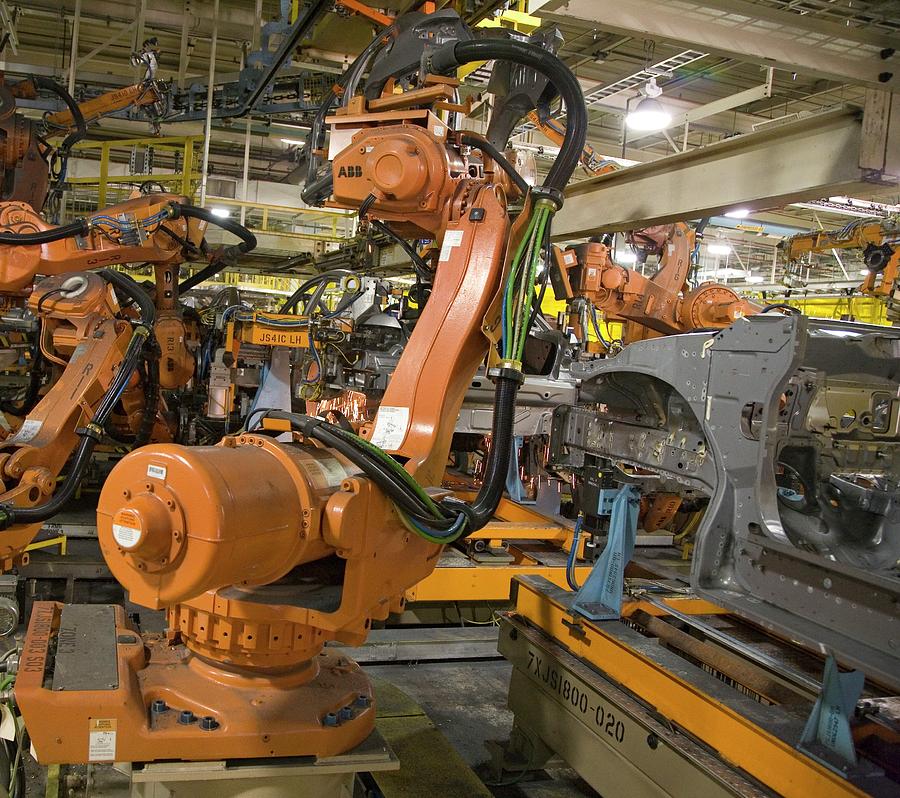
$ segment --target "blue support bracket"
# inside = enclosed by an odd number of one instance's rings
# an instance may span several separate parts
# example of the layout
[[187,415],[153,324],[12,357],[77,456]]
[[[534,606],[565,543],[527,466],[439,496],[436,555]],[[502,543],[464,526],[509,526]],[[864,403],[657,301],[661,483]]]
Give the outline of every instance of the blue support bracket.
[[606,547],[576,595],[571,605],[571,612],[593,620],[616,620],[620,618],[624,588],[624,570],[633,555],[636,540],[640,493],[635,485],[623,485],[612,502],[609,532]]
[[524,486],[521,481],[519,473],[519,452],[520,448],[523,444],[523,436],[514,436],[512,440],[512,449],[506,481],[506,490],[512,500],[516,502],[521,503],[524,499],[525,493]]
[[835,658],[830,653],[826,661],[821,691],[806,724],[797,748],[844,776],[846,770],[857,766],[858,762],[850,722],[863,689],[865,678],[864,673],[857,670],[845,673],[839,671]]

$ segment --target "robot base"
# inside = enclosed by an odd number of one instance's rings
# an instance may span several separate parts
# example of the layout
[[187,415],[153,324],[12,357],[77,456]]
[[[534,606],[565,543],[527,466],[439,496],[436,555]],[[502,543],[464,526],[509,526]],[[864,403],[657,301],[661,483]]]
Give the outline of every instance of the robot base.
[[302,669],[283,673],[229,672],[199,659],[182,646],[160,638],[142,638],[128,626],[123,608],[111,605],[63,605],[51,601],[34,604],[16,684],[17,699],[38,757],[42,763],[189,761],[304,756],[331,757],[348,751],[367,739],[374,727],[375,710],[370,682],[352,660],[323,652]]

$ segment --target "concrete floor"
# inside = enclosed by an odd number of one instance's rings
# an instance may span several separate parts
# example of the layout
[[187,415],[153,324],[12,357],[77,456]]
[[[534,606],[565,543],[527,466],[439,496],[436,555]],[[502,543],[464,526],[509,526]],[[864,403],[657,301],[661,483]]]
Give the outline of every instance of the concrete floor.
[[390,682],[407,694],[423,708],[430,719],[498,798],[585,798],[599,795],[563,764],[532,774],[514,783],[493,786],[494,775],[488,766],[490,756],[486,746],[487,741],[507,741],[514,717],[507,707],[507,693],[512,666],[504,660],[493,660],[434,662],[411,664],[365,665],[365,670],[370,676]]

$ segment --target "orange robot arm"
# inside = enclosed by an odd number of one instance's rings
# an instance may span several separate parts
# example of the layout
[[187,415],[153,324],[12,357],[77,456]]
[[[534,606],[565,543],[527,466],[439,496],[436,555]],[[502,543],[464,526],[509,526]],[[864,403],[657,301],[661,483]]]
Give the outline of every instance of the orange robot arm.
[[[204,213],[181,203],[182,197],[157,195],[136,198],[91,216],[75,225],[82,233],[55,238],[52,229],[25,206],[8,202],[0,213],[17,214],[12,237],[24,243],[0,248],[0,262],[13,286],[27,285],[37,272],[49,274],[30,295],[29,308],[41,320],[40,345],[44,358],[63,367],[62,375],[25,419],[17,433],[0,446],[0,478],[5,489],[0,499],[6,531],[0,536],[0,564],[8,567],[30,541],[47,515],[58,510],[57,477],[86,429],[96,441],[109,414],[121,398],[131,430],[150,429],[155,419],[143,419],[144,404],[134,371],[146,338],[156,350],[156,337],[161,341],[159,385],[165,389],[183,386],[193,374],[193,357],[186,348],[184,326],[176,306],[178,265],[185,257],[184,249],[199,250],[205,226]],[[143,260],[157,265],[156,303],[128,278],[113,272],[68,274],[76,268]],[[110,282],[139,297],[143,322],[133,332],[130,317],[134,312],[122,313]],[[50,240],[31,243],[27,238],[50,231]],[[77,482],[73,466],[65,484]],[[99,413],[103,423],[94,420]]]
[[[162,102],[163,98],[156,81],[147,81],[108,92],[78,104],[80,110],[86,123],[131,106],[140,107],[156,104]],[[67,129],[71,128],[76,123],[71,110],[66,109],[47,115],[46,120],[50,125]]]
[[185,217],[175,218],[169,213],[174,204],[187,203],[186,198],[168,194],[152,194],[129,200],[62,227],[49,226],[28,204],[14,202],[0,203],[0,245],[7,244],[0,248],[0,291],[12,291],[30,286],[36,274],[50,275],[93,269],[120,263],[139,262],[178,264],[184,259],[184,241],[198,249],[206,226],[201,221]]
[[[538,260],[546,229],[583,145],[583,134],[570,134],[557,167],[536,199],[533,191],[516,226],[510,225],[505,192],[493,179],[470,175],[465,154],[440,120],[412,89],[408,108],[392,96],[390,111],[373,112],[359,96],[329,122],[348,141],[333,161],[333,204],[382,221],[395,235],[440,241],[432,291],[393,376],[375,422],[363,439],[317,418],[271,413],[269,421],[294,434],[287,443],[251,431],[227,437],[216,447],[145,446],[123,458],[107,479],[98,504],[98,539],[110,569],[137,603],[167,610],[171,638],[116,655],[124,678],[113,696],[102,696],[104,717],[119,718],[118,760],[145,760],[191,757],[210,758],[337,754],[363,741],[373,729],[372,689],[355,664],[322,648],[328,639],[359,645],[373,623],[402,608],[405,591],[433,570],[443,545],[489,519],[503,490],[510,448],[495,437],[485,490],[471,506],[451,503],[439,487],[454,427],[468,385],[501,329],[502,350],[489,374],[497,381],[495,426],[510,438]],[[31,729],[52,701],[61,720],[53,735],[32,733],[40,757],[79,762],[86,752],[78,730],[85,713],[100,711],[83,695],[46,691],[39,679],[19,676],[16,695]],[[578,81],[553,55],[521,43],[481,40],[450,42],[429,59],[439,73],[448,74],[464,63],[502,57],[544,70],[558,81],[577,130],[586,129]],[[168,705],[205,718],[206,728],[179,726],[162,714]]]
[[606,319],[626,322],[624,342],[706,328],[724,328],[742,316],[757,313],[761,308],[724,285],[708,282],[691,289],[687,281],[694,241],[693,231],[682,223],[640,231],[641,240],[654,246],[661,254],[659,267],[653,277],[645,277],[637,271],[616,265],[612,260],[608,246],[600,241],[594,241],[564,250],[555,247],[553,276],[555,293],[558,299],[583,298],[605,313]]

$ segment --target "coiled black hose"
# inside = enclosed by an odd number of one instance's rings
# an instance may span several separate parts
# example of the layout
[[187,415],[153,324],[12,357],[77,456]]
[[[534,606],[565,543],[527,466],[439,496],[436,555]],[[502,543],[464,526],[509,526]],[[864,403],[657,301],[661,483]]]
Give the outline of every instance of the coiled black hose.
[[279,311],[280,314],[285,314],[292,313],[303,296],[324,283],[326,284],[338,278],[348,276],[355,276],[353,271],[345,269],[333,269],[321,273],[310,278],[298,287],[295,291],[283,304]]
[[144,348],[144,409],[139,428],[135,437],[134,446],[139,447],[148,444],[154,428],[159,407],[160,393],[159,360],[161,353],[160,348],[155,336],[151,334]]
[[[339,97],[338,93],[332,91],[325,98],[316,113],[306,140],[307,171],[304,188],[300,198],[309,205],[318,205],[331,194],[333,176],[330,169],[323,175],[319,176],[320,157],[314,153],[323,147],[325,139],[325,119]],[[343,74],[336,85],[344,98],[351,98],[370,60],[389,39],[397,26],[393,25],[378,33]]]
[[207,209],[179,203],[172,203],[173,219],[181,217],[196,218],[217,226],[231,233],[241,239],[239,244],[226,247],[218,257],[209,265],[192,276],[178,284],[178,294],[188,291],[205,280],[213,276],[232,263],[236,262],[237,258],[255,249],[258,243],[256,237],[248,228],[233,220],[217,216]]
[[546,76],[555,87],[563,101],[567,117],[566,132],[560,151],[543,184],[544,188],[562,192],[578,164],[583,149],[587,131],[587,113],[580,85],[571,70],[554,54],[535,45],[512,40],[494,38],[458,42],[439,48],[431,55],[429,72],[446,75],[450,70],[474,61],[506,60],[532,68]]
[[431,283],[433,279],[433,275],[425,262],[412,245],[398,234],[381,221],[373,219],[368,221],[371,228],[394,241],[404,252],[410,259],[414,269],[419,279],[427,283]]
[[151,298],[134,280],[120,273],[105,269],[99,272],[100,276],[130,296],[141,311],[141,323],[130,340],[119,369],[88,424],[76,431],[81,438],[72,461],[67,477],[59,488],[46,503],[33,507],[16,507],[8,505],[0,505],[0,529],[6,529],[15,524],[28,524],[46,521],[62,510],[74,495],[83,478],[95,447],[99,440],[111,413],[141,360],[145,343],[150,335],[155,318],[155,307]]
[[45,90],[55,94],[63,101],[72,115],[75,125],[75,129],[65,137],[59,149],[65,153],[77,142],[85,138],[87,132],[85,119],[77,103],[69,92],[59,84],[47,77],[34,75],[31,80],[36,88]]

